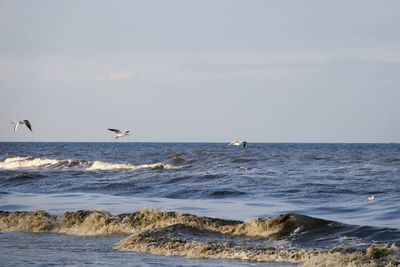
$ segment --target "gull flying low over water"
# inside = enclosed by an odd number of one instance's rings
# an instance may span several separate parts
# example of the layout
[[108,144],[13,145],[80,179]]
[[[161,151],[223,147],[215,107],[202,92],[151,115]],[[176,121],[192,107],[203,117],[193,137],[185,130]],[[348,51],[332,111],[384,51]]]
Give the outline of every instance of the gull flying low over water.
[[114,129],[108,128],[108,130],[114,132],[115,134],[115,139],[117,139],[123,137],[127,135],[129,135],[130,131],[128,131],[122,132],[122,131],[118,129]]
[[247,148],[246,147],[248,143],[247,141],[241,141],[237,140],[232,142],[226,147],[232,146],[230,145],[239,146],[243,146],[243,148]]
[[22,120],[20,121],[15,121],[11,122],[14,126],[14,132],[15,134],[17,130],[19,125],[26,125],[28,129],[32,132],[33,132],[32,127],[32,126],[29,120]]

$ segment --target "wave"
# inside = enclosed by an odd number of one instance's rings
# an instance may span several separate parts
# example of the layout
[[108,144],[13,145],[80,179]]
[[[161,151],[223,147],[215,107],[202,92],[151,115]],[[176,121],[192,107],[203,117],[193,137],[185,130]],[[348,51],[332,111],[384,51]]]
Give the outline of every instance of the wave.
[[0,169],[28,169],[39,168],[60,167],[69,167],[84,166],[88,164],[88,161],[78,160],[61,160],[32,157],[13,157],[7,158],[2,162],[0,162]]
[[[177,212],[169,212],[154,210],[143,209],[137,212],[124,214],[114,216],[103,210],[85,211],[67,212],[60,216],[51,215],[44,211],[18,211],[12,212],[0,211],[0,231],[29,231],[36,232],[47,231],[86,235],[118,233],[132,233],[139,232],[161,228],[177,224],[181,224],[193,227],[199,230],[206,230],[222,234],[252,236],[257,237],[272,237],[274,238],[287,236],[300,227],[305,230],[315,229],[332,222],[297,214],[288,214],[270,218],[261,218],[244,222],[240,221],[196,216],[191,214],[185,214]],[[114,229],[111,232],[110,225]]]
[[23,174],[19,174],[10,178],[12,180],[28,180],[42,178],[46,177],[46,175],[44,175],[37,173],[21,173]]
[[372,245],[367,248],[333,248],[329,249],[305,248],[296,248],[273,242],[276,240],[287,240],[303,233],[315,231],[332,231],[331,226],[339,223],[297,214],[287,214],[269,218],[260,218],[243,222],[243,221],[212,218],[174,212],[143,209],[137,212],[114,215],[102,210],[67,212],[59,216],[51,215],[44,211],[18,211],[12,212],[0,211],[0,231],[53,232],[74,235],[96,235],[129,234],[114,246],[118,250],[198,258],[213,258],[236,259],[267,262],[303,262],[305,266],[320,266],[325,264],[331,266],[358,266],[366,264],[391,264],[395,266],[400,263],[397,246]]
[[90,171],[97,170],[128,170],[149,169],[170,169],[175,168],[172,166],[167,164],[159,163],[155,163],[139,165],[126,164],[122,164],[110,163],[98,161],[94,161],[89,168],[85,169],[88,170],[92,170]]
[[[292,226],[285,226],[281,217],[270,219],[261,219],[245,222],[212,218],[174,212],[167,212],[144,209],[138,212],[114,216],[107,212],[102,210],[69,212],[64,213],[62,216],[53,216],[44,211],[34,211],[36,212],[22,211],[10,212],[0,211],[0,231],[27,231],[38,232],[47,231],[74,234],[90,235],[120,233],[132,233],[161,228],[177,224],[182,224],[193,227],[200,230],[205,230],[223,234],[257,236],[272,236],[281,232],[284,227],[286,232]],[[288,218],[295,215],[288,215],[283,218]]]
[[[202,189],[191,187],[186,187],[188,188],[181,189],[179,188],[168,193],[164,195],[165,197],[170,198],[178,199],[193,198],[203,198],[205,197],[211,199],[217,199],[231,197],[237,197],[247,195],[247,193],[230,189]],[[168,181],[169,184],[172,181]]]
[[247,163],[253,161],[253,159],[241,158],[235,158],[230,161],[233,163]]
[[214,190],[207,194],[207,198],[214,199],[232,197],[236,197],[240,196],[247,195],[247,193],[231,189],[222,189],[220,190]]
[[380,245],[372,245],[365,249],[340,248],[326,249],[314,249],[310,248],[306,249],[286,248],[267,246],[258,246],[231,242],[212,240],[214,241],[203,242],[196,240],[188,240],[178,235],[170,234],[174,232],[165,228],[160,230],[151,231],[129,236],[121,240],[114,248],[123,251],[127,251],[143,253],[148,253],[165,256],[178,256],[191,258],[224,259],[230,259],[263,262],[278,262],[303,263],[304,266],[398,266],[400,259],[398,255],[398,247],[394,245],[390,246]]
[[11,157],[6,159],[0,163],[0,169],[14,170],[17,169],[27,169],[50,168],[61,168],[80,167],[84,168],[89,171],[95,171],[102,170],[100,171],[113,170],[128,170],[151,169],[169,169],[178,168],[171,165],[162,163],[152,163],[148,164],[136,165],[124,163],[110,163],[99,161],[93,161],[93,162],[82,160],[61,160],[51,159],[32,157]]

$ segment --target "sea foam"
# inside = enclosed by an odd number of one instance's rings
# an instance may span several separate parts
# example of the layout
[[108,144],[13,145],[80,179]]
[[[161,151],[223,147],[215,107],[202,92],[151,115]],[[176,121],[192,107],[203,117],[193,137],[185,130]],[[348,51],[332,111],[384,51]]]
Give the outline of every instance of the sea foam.
[[53,166],[59,163],[59,161],[58,160],[50,159],[44,159],[32,157],[10,157],[12,158],[7,158],[2,162],[0,162],[0,169],[10,169],[31,168],[40,168]]
[[146,164],[136,165],[125,163],[109,163],[100,161],[96,161],[72,160],[62,160],[50,159],[34,157],[11,157],[6,159],[0,163],[0,169],[6,169],[10,170],[19,169],[31,169],[54,168],[61,168],[80,167],[86,170],[91,171],[123,170],[155,169],[171,169],[178,168],[171,165],[162,163],[152,163]]
[[149,169],[170,169],[174,168],[174,167],[168,164],[158,163],[144,164],[140,165],[124,164],[110,163],[99,161],[95,161],[85,170],[92,170],[90,171],[99,170],[128,170]]

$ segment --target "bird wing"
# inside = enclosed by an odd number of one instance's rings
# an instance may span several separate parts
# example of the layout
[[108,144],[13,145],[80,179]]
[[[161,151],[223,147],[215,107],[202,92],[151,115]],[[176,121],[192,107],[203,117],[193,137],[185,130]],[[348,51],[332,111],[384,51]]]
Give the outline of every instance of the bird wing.
[[19,121],[15,121],[17,122],[14,122],[14,132],[15,134],[17,130],[19,125]]
[[30,122],[28,121],[30,120],[24,120],[24,121],[26,125],[30,131],[34,131],[32,129],[32,126]]
[[125,134],[130,133],[130,131],[125,131]]
[[113,132],[117,134],[121,134],[122,132],[118,129],[114,129],[108,128],[108,130]]
[[227,148],[228,147],[236,143],[238,141],[234,141],[229,144],[228,144]]

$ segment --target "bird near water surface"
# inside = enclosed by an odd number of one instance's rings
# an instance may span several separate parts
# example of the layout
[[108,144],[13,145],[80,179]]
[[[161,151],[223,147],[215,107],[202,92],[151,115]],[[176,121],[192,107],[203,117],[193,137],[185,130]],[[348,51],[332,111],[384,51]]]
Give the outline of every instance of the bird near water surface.
[[226,147],[232,146],[230,145],[237,146],[243,146],[243,148],[247,148],[246,147],[248,143],[247,141],[243,141],[237,140],[232,142]]

